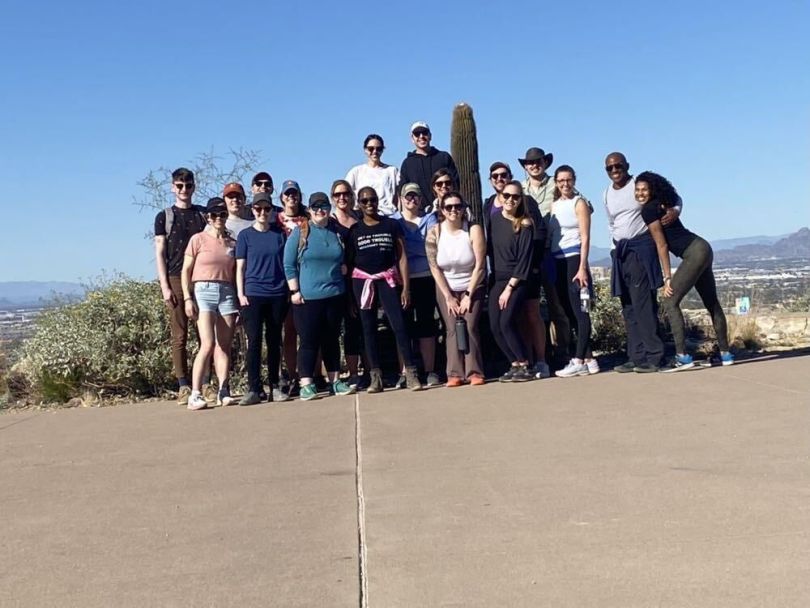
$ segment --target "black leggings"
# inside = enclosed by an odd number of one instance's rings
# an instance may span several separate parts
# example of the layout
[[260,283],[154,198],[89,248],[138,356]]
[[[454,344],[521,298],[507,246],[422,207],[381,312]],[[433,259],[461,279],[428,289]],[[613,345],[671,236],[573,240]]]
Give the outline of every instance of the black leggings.
[[673,295],[663,300],[664,308],[670,323],[677,353],[686,354],[684,319],[679,304],[693,286],[696,290],[710,315],[720,350],[728,351],[728,341],[726,317],[718,299],[715,278],[712,271],[713,251],[708,242],[698,236],[683,252],[682,261],[677,270],[672,276],[671,286],[673,290]]
[[262,337],[262,326],[264,326],[264,335],[268,353],[267,360],[269,381],[271,385],[277,385],[279,381],[279,370],[281,355],[281,333],[289,305],[288,295],[267,297],[247,296],[250,304],[241,310],[247,341],[246,365],[247,369],[249,390],[255,392],[261,392],[262,387],[260,371],[261,363]]
[[314,377],[317,356],[320,349],[327,372],[340,372],[340,350],[339,341],[341,325],[345,308],[345,295],[340,295],[328,298],[313,300],[305,300],[301,305],[291,304],[294,321],[299,340],[297,359],[298,373],[301,378],[310,378]]
[[[380,369],[380,363],[377,339],[377,310],[381,303],[393,331],[400,354],[406,366],[410,367],[415,365],[412,351],[403,315],[400,296],[401,290],[399,286],[393,288],[387,284],[385,280],[374,280],[375,294],[371,308],[365,310],[361,308],[359,312],[363,330],[365,349],[369,364],[372,369]],[[359,308],[363,286],[366,280],[353,278],[353,290]]]
[[517,287],[513,289],[505,310],[500,310],[498,299],[510,279],[504,279],[495,281],[489,292],[488,310],[490,327],[493,335],[498,346],[509,359],[510,363],[527,360],[526,350],[517,325],[518,318],[523,308],[527,293],[525,281],[521,281]]
[[[589,313],[581,311],[580,286],[572,281],[579,270],[581,255],[576,255],[569,257],[555,260],[556,268],[556,282],[555,289],[571,326],[577,328],[577,338],[575,356],[578,359],[590,358],[592,354],[590,347],[591,321]],[[588,276],[589,285],[593,285],[589,271]]]
[[436,287],[434,279],[430,277],[423,277],[411,278],[410,283],[411,306],[403,312],[409,336],[413,339],[430,338],[436,337],[438,333],[438,328],[435,315],[437,305],[436,298]]

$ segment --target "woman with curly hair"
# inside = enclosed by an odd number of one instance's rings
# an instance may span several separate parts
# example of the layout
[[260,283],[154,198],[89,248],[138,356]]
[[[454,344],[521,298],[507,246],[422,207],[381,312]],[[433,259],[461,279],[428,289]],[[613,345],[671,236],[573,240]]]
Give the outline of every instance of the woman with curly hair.
[[[686,352],[683,316],[679,304],[691,288],[695,288],[711,317],[721,355],[722,365],[732,365],[735,357],[729,352],[726,318],[717,296],[716,284],[712,269],[713,251],[708,242],[685,228],[679,218],[662,227],[669,251],[683,260],[670,280],[671,293],[662,301],[671,326],[676,348],[675,364],[671,371],[677,371],[692,368],[694,364],[693,357]],[[642,206],[642,217],[648,226],[661,225],[661,219],[669,209],[680,203],[680,198],[675,188],[666,178],[653,172],[645,171],[637,176],[635,182],[635,198]]]
[[517,323],[527,297],[527,283],[531,270],[534,236],[534,224],[527,211],[522,185],[519,181],[510,181],[503,187],[501,212],[491,216],[489,240],[487,246],[493,280],[489,293],[488,309],[490,326],[496,342],[511,363],[510,369],[499,379],[503,382],[519,382],[531,380],[536,376],[528,370],[528,355]]

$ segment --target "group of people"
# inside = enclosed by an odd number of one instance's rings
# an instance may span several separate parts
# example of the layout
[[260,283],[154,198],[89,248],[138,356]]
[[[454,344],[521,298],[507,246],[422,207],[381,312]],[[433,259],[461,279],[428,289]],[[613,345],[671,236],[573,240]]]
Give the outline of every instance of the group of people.
[[[173,205],[157,213],[154,229],[158,278],[170,315],[173,366],[179,385],[179,402],[193,410],[236,403],[229,389],[231,342],[239,319],[245,328],[248,387],[238,404],[287,400],[297,393],[302,401],[317,398],[322,390],[344,396],[364,388],[370,393],[383,391],[382,357],[378,340],[378,309],[382,309],[394,336],[401,375],[395,386],[417,390],[442,383],[436,364],[437,337],[444,331],[447,387],[485,384],[484,357],[478,322],[486,306],[491,334],[509,363],[501,382],[522,382],[551,376],[546,349],[548,337],[553,335],[555,352],[567,361],[556,370],[557,377],[583,376],[600,372],[590,347],[593,284],[588,262],[593,205],[577,191],[575,169],[562,164],[550,175],[553,155],[533,146],[519,161],[527,177],[516,181],[507,162],[492,163],[488,176],[494,192],[474,217],[458,188],[458,173],[451,155],[432,146],[430,126],[419,121],[410,128],[414,147],[399,169],[381,162],[385,146],[382,136],[370,133],[363,145],[367,160],[333,183],[329,194],[315,191],[306,201],[297,181],[283,181],[277,202],[272,176],[263,170],[252,177],[250,205],[243,185],[231,182],[204,207],[193,204],[194,174],[184,167],[172,172]],[[671,325],[677,352],[671,370],[687,369],[695,364],[686,350],[680,301],[694,285],[712,316],[723,365],[732,363],[723,311],[717,299],[710,244],[685,228],[679,218],[683,204],[674,187],[664,177],[647,171],[633,178],[624,155],[612,152],[604,164],[611,182],[603,196],[613,242],[612,294],[620,298],[627,331],[628,362],[613,369],[619,372],[660,371],[665,356],[657,318],[657,288],[663,288],[665,309]],[[189,374],[186,346],[189,320],[196,320],[201,345]],[[549,332],[540,313],[540,295],[545,295],[553,332]],[[670,269],[669,252],[683,260],[675,274]],[[341,340],[349,376],[342,380]],[[264,358],[270,387],[265,391],[261,371]],[[212,369],[219,386],[214,390],[209,379]]]

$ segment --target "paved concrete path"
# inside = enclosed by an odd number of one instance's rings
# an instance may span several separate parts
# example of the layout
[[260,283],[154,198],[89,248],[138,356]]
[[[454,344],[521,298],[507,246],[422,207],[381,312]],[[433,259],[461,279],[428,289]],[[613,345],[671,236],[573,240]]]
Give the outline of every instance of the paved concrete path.
[[607,372],[594,377],[428,391],[417,396],[403,391],[321,401],[190,412],[166,403],[0,415],[0,606],[354,606],[389,607],[454,606],[689,607],[809,606],[810,594],[810,356],[742,363],[730,368],[629,377]]

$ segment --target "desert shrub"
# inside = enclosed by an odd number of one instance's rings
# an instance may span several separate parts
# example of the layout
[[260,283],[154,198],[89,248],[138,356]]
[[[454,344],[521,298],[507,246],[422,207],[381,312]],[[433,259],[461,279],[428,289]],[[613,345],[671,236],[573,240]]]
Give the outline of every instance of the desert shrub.
[[756,320],[735,315],[728,315],[727,320],[729,337],[735,347],[755,351],[761,348],[763,336]]
[[64,401],[87,390],[99,393],[155,395],[173,384],[170,353],[168,320],[157,282],[142,282],[120,276],[113,279],[106,279],[89,290],[85,300],[79,303],[60,306],[44,312],[37,320],[34,335],[23,344],[21,367],[31,386],[45,401]]
[[594,284],[595,290],[595,299],[591,313],[592,329],[592,348],[596,351],[608,353],[624,350],[626,341],[625,328],[621,310],[621,304],[619,299],[611,296],[609,282],[598,282]]

